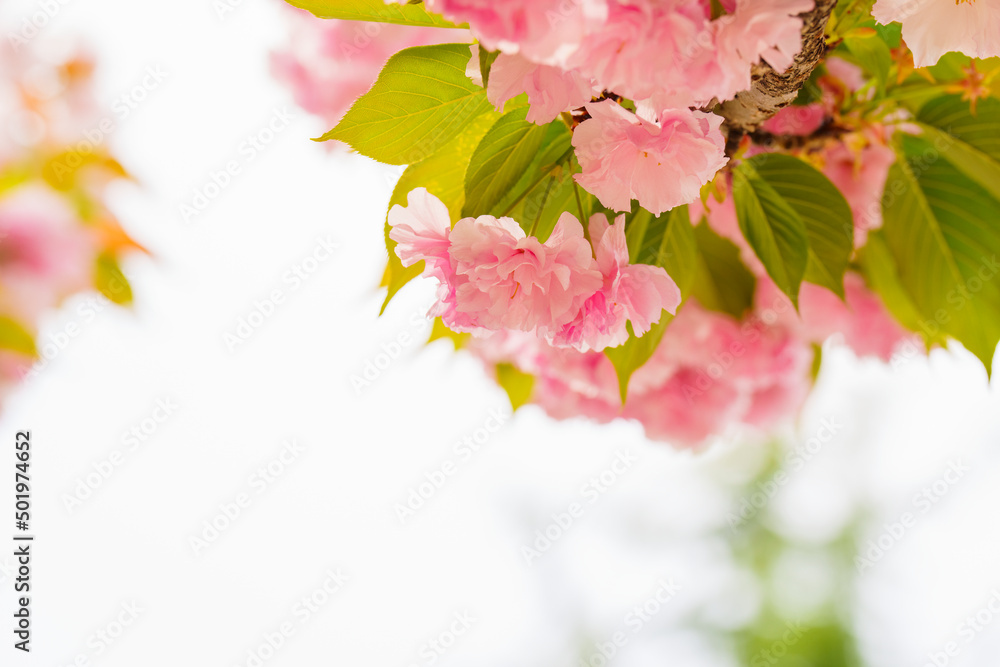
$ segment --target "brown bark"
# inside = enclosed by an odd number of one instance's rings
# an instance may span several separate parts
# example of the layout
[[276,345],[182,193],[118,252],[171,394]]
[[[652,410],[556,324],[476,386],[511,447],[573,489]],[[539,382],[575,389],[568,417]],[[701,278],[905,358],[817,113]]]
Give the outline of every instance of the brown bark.
[[795,99],[799,90],[826,53],[825,30],[830,14],[837,0],[816,0],[815,9],[800,15],[803,20],[802,48],[791,66],[784,73],[778,73],[763,61],[753,66],[752,73],[753,84],[750,89],[740,93],[733,99],[718,105],[714,111],[726,119],[724,126],[728,129],[729,145],[735,145],[743,134],[753,132],[761,124]]

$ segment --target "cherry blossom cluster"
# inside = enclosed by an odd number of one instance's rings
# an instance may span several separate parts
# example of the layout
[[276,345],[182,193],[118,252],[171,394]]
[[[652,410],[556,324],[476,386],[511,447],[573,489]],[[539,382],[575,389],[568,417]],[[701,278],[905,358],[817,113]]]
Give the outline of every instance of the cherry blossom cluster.
[[[692,224],[707,224],[718,234],[734,243],[757,282],[752,309],[740,319],[705,308],[691,298],[678,311],[651,359],[633,374],[623,404],[615,369],[606,355],[557,348],[531,336],[510,332],[473,340],[469,348],[491,368],[505,362],[536,378],[530,400],[556,419],[585,417],[604,423],[621,417],[641,422],[648,437],[694,447],[716,436],[747,431],[767,432],[798,411],[808,394],[816,349],[832,341],[850,348],[856,355],[890,362],[906,345],[917,347],[913,337],[891,315],[857,272],[846,273],[843,301],[826,288],[803,282],[797,310],[774,284],[740,231],[728,181],[722,180],[721,193],[690,206]],[[866,123],[858,130],[835,139],[819,138],[799,151],[817,164],[846,197],[855,215],[854,244],[863,246],[868,231],[881,225],[880,198],[894,154],[887,144],[889,127]],[[827,61],[828,73],[819,79],[822,99],[814,104],[786,108],[766,123],[763,130],[778,136],[808,137],[838,114],[845,97],[861,88],[861,72],[851,64],[832,58]],[[775,149],[751,145],[749,154]]]
[[589,242],[578,219],[564,212],[545,243],[527,234],[513,218],[486,216],[459,219],[453,226],[445,204],[422,188],[409,192],[408,207],[396,206],[389,211],[390,238],[396,242],[396,251],[405,267],[424,260],[426,274],[440,281],[438,300],[430,312],[454,331],[481,335],[504,330],[531,332],[557,347],[573,347],[583,352],[621,345],[629,337],[625,322],[630,321],[637,337],[648,331],[665,310],[673,314],[681,300],[679,289],[663,268],[646,265],[630,265],[624,229],[624,215],[611,225],[604,214],[595,214],[589,221]]
[[[876,0],[874,8],[842,0],[829,19],[825,54],[812,60],[807,90],[763,122],[736,127],[724,103],[751,89],[761,72],[801,68],[805,19],[820,12],[813,0],[423,0],[422,8],[464,28],[443,35],[441,30],[327,20],[320,46],[302,39],[274,61],[277,73],[291,82],[302,105],[334,123],[373,78],[393,51],[417,44],[471,42],[464,74],[506,122],[514,114],[524,133],[534,124],[559,130],[567,148],[554,169],[574,187],[576,203],[540,211],[534,223],[512,204],[510,218],[487,206],[469,205],[470,181],[448,184],[404,178],[417,187],[395,193],[386,219],[390,267],[418,267],[439,286],[431,313],[510,391],[510,367],[529,380],[519,395],[557,419],[635,420],[650,437],[692,447],[733,431],[770,430],[796,413],[812,388],[823,349],[832,344],[846,346],[857,355],[894,363],[904,346],[919,349],[939,342],[907,330],[874,287],[863,259],[870,237],[886,245],[890,230],[880,231],[891,169],[907,159],[901,137],[923,134],[918,104],[887,93],[904,89],[914,96],[960,93],[974,116],[976,100],[992,95],[999,68],[988,74],[953,59],[940,73],[961,68],[967,78],[944,84],[925,68],[954,50],[979,59],[1000,55],[1000,1]],[[736,175],[768,153],[781,153],[840,193],[837,232],[839,260],[833,280],[807,275],[790,289],[773,273],[775,259],[749,241],[747,208],[737,215]],[[655,267],[632,239],[638,216],[672,217],[686,205],[699,259],[715,243],[727,251],[721,282],[705,287],[707,267],[673,266],[660,253]],[[879,33],[873,26],[895,22],[903,24]],[[464,64],[463,51],[451,46],[448,53]],[[738,291],[737,304],[716,293]],[[448,198],[465,185],[465,200]],[[647,356],[622,360],[622,350]]]
[[[813,8],[813,0],[746,0],[721,4],[727,12],[713,19],[711,0],[660,1],[656,0],[554,0],[505,2],[434,0],[426,6],[456,21],[467,22],[483,47],[501,51],[492,66],[486,96],[500,109],[510,99],[525,92],[529,103],[528,121],[544,124],[570,110],[584,107],[589,117],[575,130],[573,143],[582,169],[576,180],[611,210],[626,211],[634,200],[654,214],[695,201],[701,188],[726,164],[720,116],[695,109],[730,99],[751,85],[751,67],[762,59],[780,72],[790,66],[801,45],[802,20],[798,15]],[[590,101],[600,95],[631,99],[634,111],[612,100]],[[478,60],[478,46],[474,46],[469,68],[474,73]]]
[[[693,110],[665,110],[658,123],[651,123],[611,100],[584,103],[589,117],[609,126],[619,124],[625,127],[590,139],[598,124],[585,121],[575,128],[573,142],[582,165],[588,160],[587,146],[601,145],[594,158],[602,163],[602,171],[578,176],[580,183],[596,194],[602,183],[618,183],[618,196],[623,196],[622,174],[632,175],[631,194],[619,201],[600,199],[609,208],[627,208],[634,197],[653,211],[672,209],[672,203],[656,204],[656,198],[685,190],[693,224],[708,224],[718,234],[734,243],[757,282],[753,308],[740,319],[704,308],[693,297],[678,310],[651,359],[634,372],[623,404],[616,372],[609,358],[582,345],[570,350],[551,336],[531,336],[515,325],[474,339],[468,348],[491,368],[504,362],[535,378],[530,400],[556,419],[584,416],[603,423],[620,417],[639,421],[649,437],[692,447],[732,431],[768,431],[798,411],[811,389],[814,358],[820,346],[832,340],[851,348],[858,356],[871,356],[887,362],[912,339],[855,271],[846,273],[843,300],[825,288],[803,282],[798,311],[774,284],[739,229],[729,178],[718,179],[715,194],[702,202],[698,197],[702,183],[690,181],[691,173],[671,176],[654,170],[637,178],[638,169],[615,153],[630,143],[622,138],[634,126],[648,125],[652,132],[630,134],[649,142],[659,128],[669,128],[674,149],[689,143],[691,161],[717,154],[698,149],[699,137],[676,119],[717,123],[719,117]],[[863,93],[864,78],[857,67],[835,57],[825,61],[825,74],[817,79],[820,100],[811,104],[784,108],[761,128],[774,137],[803,137],[801,147],[790,150],[815,164],[841,190],[853,210],[855,247],[863,247],[868,232],[881,226],[881,194],[895,156],[889,144],[893,126],[841,116],[849,97]],[[750,143],[743,152],[746,157],[779,148]],[[818,130],[833,123],[843,131],[825,137]],[[641,142],[632,141],[636,151],[647,149]]]
[[535,377],[530,399],[556,420],[584,417],[604,424],[620,417],[640,422],[650,438],[693,447],[717,435],[729,434],[739,427],[770,429],[800,407],[811,385],[809,371],[814,353],[810,345],[782,322],[767,323],[760,315],[748,315],[742,322],[689,302],[680,310],[651,359],[633,374],[626,402],[622,403],[615,369],[604,354],[555,348],[534,337],[509,331],[472,342],[469,349],[493,369],[497,363],[507,363]]

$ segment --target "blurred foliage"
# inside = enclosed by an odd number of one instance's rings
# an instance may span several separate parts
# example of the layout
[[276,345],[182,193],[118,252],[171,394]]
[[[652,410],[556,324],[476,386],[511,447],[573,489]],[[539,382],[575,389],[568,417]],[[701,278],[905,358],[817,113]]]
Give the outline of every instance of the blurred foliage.
[[[752,572],[761,586],[763,597],[759,612],[754,619],[743,627],[724,635],[733,645],[739,664],[754,667],[859,667],[863,665],[852,631],[852,595],[855,572],[853,557],[857,550],[857,517],[840,533],[824,544],[808,544],[784,536],[766,504],[733,530],[726,526],[721,535],[730,546],[734,559]],[[826,590],[799,590],[796,595],[814,611],[808,617],[800,618],[784,613],[776,597],[774,582],[785,574],[782,568],[783,557],[796,552],[806,554],[813,563],[824,564],[828,569],[825,573],[835,584]],[[770,445],[770,460],[754,478],[736,491],[735,497],[749,498],[767,484],[791,472],[784,463],[785,451],[778,443]]]

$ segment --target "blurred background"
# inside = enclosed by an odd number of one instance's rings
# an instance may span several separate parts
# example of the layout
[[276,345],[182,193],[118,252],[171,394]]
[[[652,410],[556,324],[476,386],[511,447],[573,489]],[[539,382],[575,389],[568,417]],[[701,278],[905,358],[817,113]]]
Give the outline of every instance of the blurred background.
[[[270,53],[287,45],[289,16],[277,0],[185,0],[157,5],[116,0],[3,0],[4,41],[17,34],[54,60],[81,46],[94,55],[96,96],[113,121],[103,140],[134,179],[110,183],[106,202],[129,236],[150,252],[128,254],[121,263],[136,298],[132,307],[117,307],[96,293],[79,294],[44,316],[38,335],[41,358],[0,414],[0,438],[12,444],[17,430],[31,430],[33,444],[33,637],[31,654],[3,647],[3,665],[429,665],[557,667],[784,665],[996,665],[1000,651],[1000,397],[975,359],[959,346],[886,364],[859,360],[830,341],[816,389],[796,424],[770,441],[717,441],[698,453],[647,442],[637,424],[550,420],[532,405],[511,414],[508,399],[473,359],[440,340],[426,346],[434,287],[423,279],[406,286],[380,318],[384,210],[400,170],[309,141],[329,128],[294,105],[290,92],[270,76]],[[14,559],[6,547],[0,557],[0,615],[12,622]],[[0,476],[0,498],[13,498],[10,468]]]

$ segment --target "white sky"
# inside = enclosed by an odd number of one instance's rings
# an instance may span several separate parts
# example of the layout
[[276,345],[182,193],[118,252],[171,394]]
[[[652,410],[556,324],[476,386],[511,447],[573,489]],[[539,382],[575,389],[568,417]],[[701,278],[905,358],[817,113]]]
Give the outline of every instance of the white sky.
[[[620,651],[614,665],[726,665],[718,650],[671,628],[693,610],[721,624],[734,623],[754,609],[755,590],[701,531],[724,526],[731,501],[715,482],[756,466],[755,447],[721,443],[701,456],[646,442],[635,424],[554,423],[532,407],[520,412],[467,461],[453,447],[509,405],[472,360],[439,343],[423,350],[412,344],[359,396],[348,379],[401,334],[425,335],[414,319],[432,300],[432,285],[414,283],[379,320],[383,212],[397,171],[307,141],[327,129],[292,106],[289,93],[269,77],[266,54],[284,39],[278,3],[246,0],[221,20],[209,0],[150,3],[121,0],[68,0],[37,40],[80,34],[99,53],[99,91],[109,106],[158,66],[167,76],[109,137],[115,152],[141,183],[117,187],[112,204],[130,233],[154,252],[127,262],[138,302],[131,311],[107,307],[92,316],[93,298],[75,300],[48,320],[42,342],[74,322],[82,329],[6,407],[0,422],[0,440],[12,444],[15,430],[32,429],[34,450],[34,637],[30,658],[0,647],[0,664],[18,666],[253,665],[246,655],[288,620],[295,632],[265,665],[430,665],[426,643],[447,631],[458,613],[476,620],[433,665],[568,667],[580,643],[605,639],[623,626],[627,612],[656,593],[661,578],[676,580],[682,590]],[[912,496],[960,458],[971,470],[863,577],[863,639],[875,665],[919,665],[956,636],[958,625],[1000,589],[999,489],[1000,399],[971,355],[958,349],[891,370],[835,350],[792,440],[804,443],[832,415],[846,426],[773,500],[771,508],[791,533],[814,542],[829,534],[862,498],[874,503],[871,538],[914,506]],[[530,567],[520,549],[573,502],[583,502],[585,514]],[[392,507],[449,460],[458,470],[404,526]],[[1000,618],[962,648],[950,665],[994,665],[1000,644]],[[276,289],[284,299],[246,342],[231,353],[223,337]],[[231,160],[241,171],[189,225],[178,211]],[[229,527],[196,556],[189,540],[242,493],[251,500]],[[592,506],[580,487],[608,467],[623,450],[637,460]],[[306,619],[294,606],[339,568],[350,580]],[[118,450],[122,460],[81,505],[68,511],[64,498]],[[295,118],[251,160],[240,146],[286,108]],[[329,237],[340,247],[298,286],[284,277]],[[151,417],[161,399],[178,406],[132,451],[122,435]],[[94,637],[134,601],[143,611],[108,648]],[[11,581],[0,582],[0,617],[11,623]],[[0,473],[0,498],[11,501],[10,473]],[[255,471],[270,464],[282,473],[263,484]],[[303,451],[275,464],[289,438]],[[805,586],[820,586],[822,576],[805,574]]]

